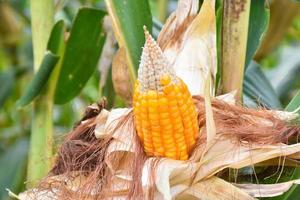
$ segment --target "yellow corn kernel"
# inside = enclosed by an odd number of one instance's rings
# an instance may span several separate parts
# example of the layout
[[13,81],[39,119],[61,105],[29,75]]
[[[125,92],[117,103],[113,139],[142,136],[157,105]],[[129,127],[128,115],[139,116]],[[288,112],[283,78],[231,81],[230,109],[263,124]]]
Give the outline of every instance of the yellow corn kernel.
[[165,75],[161,77],[163,78],[160,79],[160,83],[164,86],[168,85],[171,81],[171,77],[169,75]]
[[151,127],[151,131],[154,132],[159,132],[161,130],[161,126],[160,128],[159,124],[155,125],[152,125]]
[[[155,113],[149,113],[148,116],[149,119],[155,121],[159,119],[159,115],[158,111]],[[150,122],[151,124],[151,121]]]
[[156,99],[158,95],[157,96],[157,92],[153,90],[149,90],[146,95],[147,97],[147,99]]
[[173,159],[187,160],[191,151],[199,137],[199,130],[196,110],[192,100],[192,98],[186,87],[182,81],[178,81],[178,83],[173,83],[171,77],[165,76],[160,79],[161,89],[160,91],[153,90],[143,91],[140,90],[140,86],[135,88],[135,90],[139,89],[140,91],[134,93],[134,98],[133,109],[135,117],[136,129],[143,145],[145,151],[148,156],[158,156],[167,157]]
[[161,112],[161,109],[160,112],[160,118],[161,120],[166,119],[170,119],[170,114],[167,112]]
[[169,93],[174,92],[174,85],[172,84],[170,85],[169,85],[165,87],[164,86],[163,92],[166,94],[171,94]]
[[176,152],[167,152],[166,151],[165,156],[173,159],[177,159],[178,158],[176,154]]
[[163,146],[162,143],[160,136],[156,137],[153,136],[152,140],[153,144],[154,147],[159,148],[157,147],[162,147]]
[[159,155],[160,156],[164,156],[164,152],[165,152],[164,148],[162,146],[155,149],[155,150]]

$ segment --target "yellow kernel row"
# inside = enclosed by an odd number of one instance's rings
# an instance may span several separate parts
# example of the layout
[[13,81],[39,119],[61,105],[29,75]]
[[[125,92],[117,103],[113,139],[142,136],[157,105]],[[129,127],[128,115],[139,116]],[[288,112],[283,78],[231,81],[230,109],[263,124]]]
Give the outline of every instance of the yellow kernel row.
[[185,84],[180,80],[176,83],[171,83],[171,78],[168,76],[163,76],[160,81],[163,87],[163,91],[158,91],[150,90],[146,92],[140,92],[139,84],[136,85],[133,100],[136,129],[139,137],[144,145],[145,152],[150,156],[162,156],[174,159],[186,160],[198,137],[199,128],[198,127],[197,116],[194,104],[193,103],[192,98]]

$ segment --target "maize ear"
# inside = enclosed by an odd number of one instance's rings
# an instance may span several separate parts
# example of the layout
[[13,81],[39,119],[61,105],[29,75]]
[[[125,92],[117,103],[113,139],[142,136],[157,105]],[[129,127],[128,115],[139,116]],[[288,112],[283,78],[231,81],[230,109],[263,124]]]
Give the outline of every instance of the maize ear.
[[137,133],[144,147],[145,152],[149,156],[160,156],[180,160],[187,160],[190,152],[196,142],[199,132],[196,109],[188,89],[184,82],[176,76],[174,71],[167,63],[161,50],[145,28],[145,34],[146,40],[142,55],[141,61],[138,73],[138,79],[135,85],[133,100],[133,104],[134,116]]

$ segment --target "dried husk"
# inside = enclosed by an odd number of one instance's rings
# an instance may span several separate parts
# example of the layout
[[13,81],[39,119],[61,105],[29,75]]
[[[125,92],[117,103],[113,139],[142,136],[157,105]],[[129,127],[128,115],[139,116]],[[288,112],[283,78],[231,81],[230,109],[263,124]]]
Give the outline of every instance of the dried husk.
[[171,66],[175,69],[176,75],[182,79],[187,85],[192,95],[204,95],[204,87],[206,78],[209,78],[211,83],[210,90],[210,95],[214,97],[215,81],[217,70],[216,32],[215,4],[215,0],[204,0],[199,13],[197,15],[198,6],[199,2],[196,0],[180,0],[178,3],[178,8],[169,18],[163,28],[158,38],[158,42]]
[[[293,126],[267,111],[259,110],[260,111],[246,109],[239,106],[228,104],[222,100],[212,99],[212,109],[215,121],[221,123],[218,119],[221,115],[220,110],[222,105],[222,113],[232,120],[238,118],[242,112],[246,120],[242,126],[247,126],[246,122],[253,123],[259,128],[257,122],[271,130],[263,134],[250,136],[243,134],[238,124],[229,134],[224,127],[216,123],[216,135],[208,144],[206,138],[206,128],[202,129],[202,136],[188,162],[155,157],[147,158],[143,152],[142,147],[137,138],[134,128],[132,110],[124,108],[112,110],[108,115],[105,122],[101,120],[105,112],[100,108],[92,111],[99,114],[84,119],[73,131],[62,145],[56,165],[46,179],[41,182],[41,186],[20,196],[20,199],[30,199],[29,196],[43,195],[53,195],[59,199],[98,199],[109,198],[113,196],[126,199],[138,199],[144,197],[148,199],[170,199],[175,198],[182,199],[189,197],[196,199],[202,198],[207,199],[230,199],[234,196],[240,199],[254,199],[254,197],[270,196],[280,194],[299,181],[283,183],[276,189],[270,185],[263,187],[265,192],[260,192],[257,185],[251,185],[232,184],[216,177],[220,171],[230,168],[238,169],[276,158],[285,156],[289,158],[299,158],[300,150],[300,144],[285,144],[288,137],[296,136],[300,130],[299,126]],[[199,112],[199,124],[204,122],[201,118],[205,103],[202,97],[196,96],[194,99]],[[93,136],[95,126],[104,125],[105,137],[98,139]],[[278,123],[283,123],[286,127],[285,135],[281,133],[279,129],[276,133]],[[68,149],[72,143],[78,145],[82,143],[87,143],[80,150],[77,146],[77,153],[73,148]],[[264,116],[269,123],[260,120]],[[103,160],[95,161],[95,155]],[[79,159],[85,157],[85,164]],[[209,189],[210,184],[216,189]],[[74,159],[67,161],[65,157]],[[96,166],[101,163],[103,167]]]

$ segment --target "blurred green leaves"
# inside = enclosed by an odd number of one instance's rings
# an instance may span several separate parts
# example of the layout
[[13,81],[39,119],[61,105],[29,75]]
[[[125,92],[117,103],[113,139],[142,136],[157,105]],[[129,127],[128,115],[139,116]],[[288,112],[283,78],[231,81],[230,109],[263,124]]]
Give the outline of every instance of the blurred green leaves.
[[28,140],[21,138],[22,139],[18,140],[11,146],[2,154],[0,154],[0,178],[1,176],[0,186],[1,190],[0,191],[0,199],[5,199],[6,196],[7,198],[7,191],[5,191],[5,188],[8,188],[12,190],[15,190],[23,188],[24,177],[26,169],[27,156],[28,150]]
[[278,96],[265,75],[260,66],[256,63],[252,61],[246,71],[245,74],[243,86],[243,90],[244,94],[252,100],[259,105],[261,105],[271,109],[278,109],[282,108],[281,104],[279,100]]
[[11,94],[14,87],[15,75],[13,74],[15,74],[13,70],[7,70],[9,71],[1,72],[0,75],[0,83],[1,87],[0,94],[0,109],[3,106],[6,100],[10,95]]

